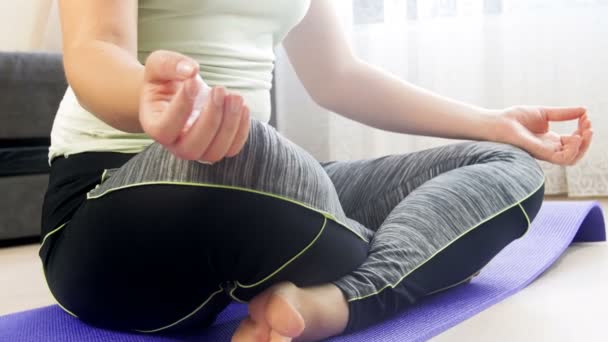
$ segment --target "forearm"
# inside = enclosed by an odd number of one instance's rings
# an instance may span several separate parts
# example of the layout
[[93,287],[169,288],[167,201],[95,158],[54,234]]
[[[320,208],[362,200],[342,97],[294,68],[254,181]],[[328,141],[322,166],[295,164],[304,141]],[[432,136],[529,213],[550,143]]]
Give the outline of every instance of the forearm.
[[86,109],[103,121],[113,127],[126,132],[137,133],[143,132],[138,117],[140,90],[143,82],[144,68],[133,54],[111,43],[97,40],[64,49],[64,64],[68,81],[81,105]]
[[392,75],[361,61],[356,61],[342,71],[324,92],[327,96],[319,102],[323,106],[332,111],[356,121],[384,130],[401,133],[458,139],[477,140],[494,140],[499,124],[494,111],[470,105],[440,96],[403,81]]

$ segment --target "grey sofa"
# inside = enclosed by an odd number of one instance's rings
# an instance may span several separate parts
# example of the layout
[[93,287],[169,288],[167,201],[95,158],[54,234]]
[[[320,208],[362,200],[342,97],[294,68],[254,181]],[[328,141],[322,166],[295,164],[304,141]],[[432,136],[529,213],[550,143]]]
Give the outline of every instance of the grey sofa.
[[60,54],[46,53],[32,53],[0,52],[0,192],[0,245],[6,245],[12,242],[38,239],[40,234],[42,200],[47,186],[49,168],[47,158],[51,127],[57,109],[67,87]]

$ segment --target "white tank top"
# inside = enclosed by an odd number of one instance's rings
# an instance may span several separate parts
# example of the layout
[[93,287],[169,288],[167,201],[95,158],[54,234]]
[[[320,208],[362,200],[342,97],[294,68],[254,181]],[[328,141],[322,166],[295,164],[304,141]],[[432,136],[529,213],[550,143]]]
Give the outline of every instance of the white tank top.
[[[253,117],[268,123],[271,114],[270,91],[275,58],[273,48],[282,41],[290,30],[302,20],[310,5],[309,0],[140,0],[138,23],[138,58],[142,65],[150,53],[159,49],[171,50],[190,56],[199,62],[202,79],[210,86],[221,85],[242,95]],[[49,151],[49,164],[54,157],[61,155],[65,156],[88,151],[109,151],[127,153],[137,153],[153,142],[147,135],[123,132],[110,126],[80,106],[72,90],[69,86],[57,112],[51,133],[51,145]]]

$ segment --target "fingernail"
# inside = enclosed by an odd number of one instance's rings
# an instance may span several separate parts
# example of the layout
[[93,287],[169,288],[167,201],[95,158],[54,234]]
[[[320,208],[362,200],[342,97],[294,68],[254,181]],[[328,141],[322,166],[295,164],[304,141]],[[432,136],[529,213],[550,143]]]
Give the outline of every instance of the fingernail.
[[183,60],[177,64],[177,73],[182,76],[186,77],[191,75],[194,70],[194,67],[190,62]]
[[213,100],[216,106],[222,106],[224,99],[224,92],[223,87],[218,87],[213,89]]

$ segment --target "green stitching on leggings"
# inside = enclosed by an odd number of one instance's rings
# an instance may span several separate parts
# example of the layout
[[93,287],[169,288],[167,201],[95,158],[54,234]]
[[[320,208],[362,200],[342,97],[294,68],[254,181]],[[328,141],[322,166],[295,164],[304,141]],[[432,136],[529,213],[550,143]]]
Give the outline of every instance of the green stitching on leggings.
[[[464,283],[470,280],[488,264],[490,262],[488,262],[477,271],[470,276],[461,281],[443,288],[431,292],[426,295],[431,295],[436,293],[441,292]],[[524,209],[520,202],[518,204],[523,213],[525,217],[527,222],[527,226],[526,230],[522,236],[517,239],[519,239],[523,238],[529,231],[530,225],[531,227],[531,222],[527,213]]]
[[103,182],[105,179],[105,177],[107,173],[108,169],[104,169],[103,173],[102,173],[100,182]]
[[46,272],[43,265],[42,264],[42,269],[45,281],[47,288],[57,303],[58,306],[67,313],[76,318],[78,318],[78,316],[77,315],[73,313],[61,304],[50,289],[49,285],[48,287],[48,282],[46,279]]
[[[67,313],[76,318],[78,318],[78,316],[69,310],[61,304],[50,289],[47,279],[45,270],[44,265],[42,265],[42,269],[45,281],[45,283],[49,291],[57,303],[58,306]],[[43,247],[48,237],[63,229],[70,221],[67,221],[51,231],[45,235],[41,243],[41,245],[39,249],[39,253]]]
[[[192,312],[186,316],[179,320],[173,323],[163,327],[157,329],[151,330],[143,330],[131,329],[134,331],[146,333],[151,333],[166,329],[177,324],[191,316],[204,307],[214,296],[223,291],[223,290],[220,286],[220,290],[213,293],[198,307]],[[46,280],[46,273],[43,266],[42,266],[45,282],[49,291],[53,296],[59,307],[69,314],[78,319],[78,316],[69,310],[60,303],[54,295],[50,289]],[[45,235],[40,248],[41,249],[48,237],[65,227],[66,224],[71,221],[66,222]]]
[[238,288],[238,284],[235,283],[233,288],[229,291],[228,295],[235,301],[243,304],[247,304],[247,302],[243,300],[242,300],[234,295],[234,291]]
[[[426,295],[429,296],[444,291],[462,284],[465,283],[475,277],[475,275],[481,271],[482,269],[486,267],[489,262],[487,262],[478,270],[468,277],[463,280],[440,289],[431,292]],[[518,203],[518,204],[524,215],[527,221],[527,226],[526,230],[523,235],[519,238],[517,239],[523,238],[529,231],[529,230],[531,223],[529,217],[524,209],[521,205],[521,203]]]
[[274,194],[256,190],[234,186],[221,185],[205,183],[179,182],[165,181],[154,181],[152,182],[147,182],[135,183],[109,189],[97,195],[91,195],[87,192],[87,200],[97,199],[109,193],[119,190],[138,186],[162,184],[171,185],[175,185],[194,186],[216,188],[244,191],[258,194],[268,196],[286,201],[301,206],[319,213],[325,217],[339,224],[367,243],[370,243],[364,237],[351,228],[346,224],[340,221],[330,213],[324,211],[310,206],[306,204],[289,198]]
[[527,213],[521,204],[522,203],[518,203],[519,206],[525,217],[528,224],[528,225],[525,232],[524,233],[520,238],[522,238],[528,234],[530,228],[531,222]]
[[[59,307],[65,311],[67,313],[77,318],[79,317],[73,313],[62,305],[57,299],[50,289],[48,285],[47,277],[46,276],[46,272],[44,268],[44,265],[42,265],[42,269],[45,281],[47,288],[57,303]],[[62,229],[71,221],[67,221],[51,231],[45,235],[41,243],[41,245],[39,249],[39,253],[41,252],[40,251],[43,247],[48,237]]]
[[178,324],[179,323],[195,314],[197,312],[201,309],[216,295],[223,292],[224,291],[222,287],[220,285],[219,290],[218,290],[214,292],[198,307],[193,311],[184,317],[180,319],[175,322],[157,329],[149,330],[143,330],[131,329],[131,330],[144,333],[152,333],[167,329]]
[[429,296],[444,291],[462,284],[465,283],[475,277],[477,273],[481,271],[487,264],[487,262],[484,266],[472,274],[468,277],[463,280],[456,283],[437,290],[431,292],[426,295],[427,296]]
[[246,285],[242,284],[238,281],[235,282],[236,286],[230,291],[229,295],[234,299],[240,302],[247,303],[234,295],[234,291],[239,287],[245,289],[252,288],[257,286],[267,281],[294,261],[302,255],[312,247],[321,236],[324,231],[327,222],[327,218],[324,218],[323,224],[320,230],[313,240],[297,254],[290,259],[280,267],[270,274],[261,280],[253,284]]
[[[357,300],[361,300],[378,294],[389,287],[394,288],[400,283],[409,275],[416,270],[425,264],[442,251],[451,245],[469,232],[478,227],[485,222],[486,222],[508,210],[518,205],[530,197],[538,191],[544,184],[544,178],[540,185],[533,191],[522,199],[480,222],[476,225],[465,231],[454,239],[448,244],[437,251],[428,258],[422,263],[407,273],[403,276],[394,284],[389,284],[377,291],[373,293],[364,296],[352,298],[347,301],[352,302]],[[530,222],[526,213],[526,217],[528,220],[528,227]]]
[[51,294],[53,298],[57,303],[58,306],[67,313],[76,318],[78,318],[78,316],[69,310],[60,303],[51,290],[48,284],[47,278],[46,276],[46,272],[44,268],[44,265],[41,266],[47,288]]
[[44,245],[44,244],[49,236],[50,236],[63,228],[64,228],[65,225],[71,221],[68,221],[64,223],[50,232],[45,235],[41,243],[41,245],[39,249],[39,253],[40,251]]

